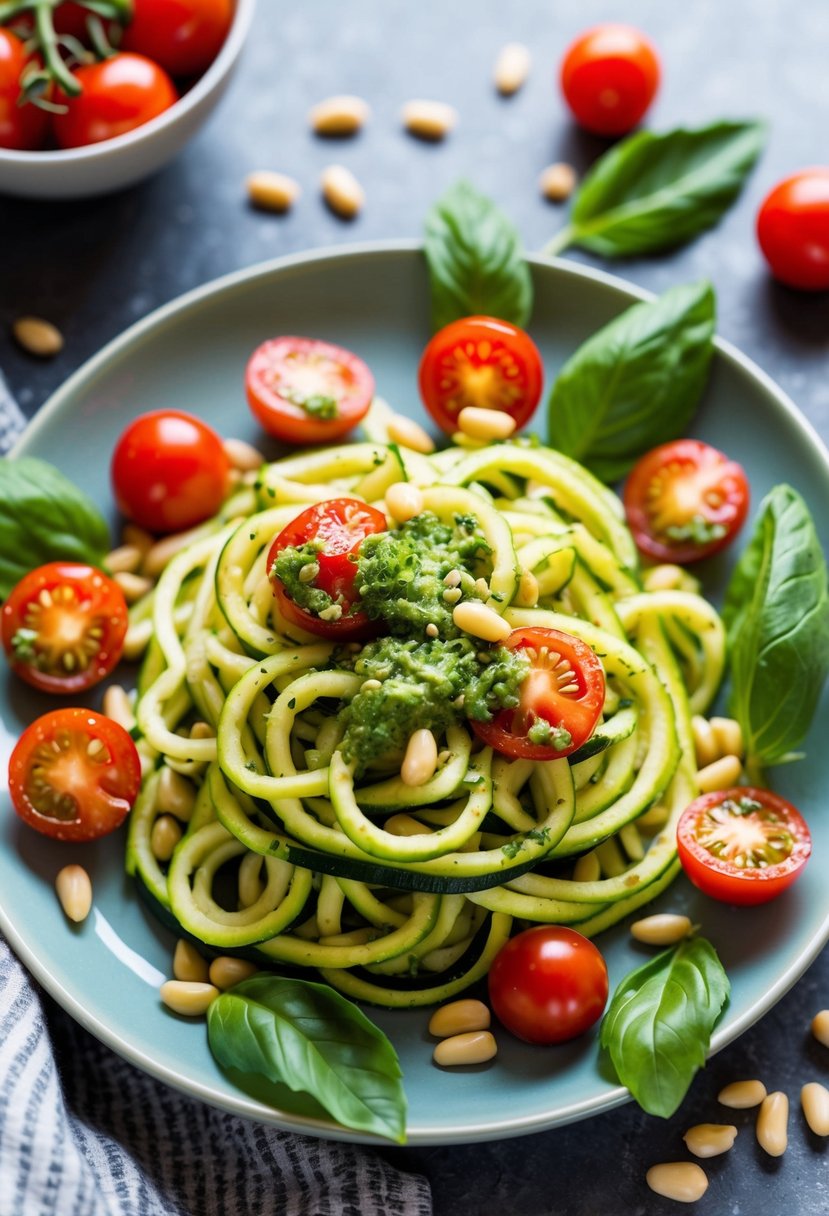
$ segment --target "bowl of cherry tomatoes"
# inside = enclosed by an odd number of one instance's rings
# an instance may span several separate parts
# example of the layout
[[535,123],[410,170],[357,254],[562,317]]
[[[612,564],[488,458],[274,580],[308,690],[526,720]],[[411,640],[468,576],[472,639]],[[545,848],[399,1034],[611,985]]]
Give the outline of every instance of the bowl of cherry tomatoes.
[[107,193],[136,183],[172,159],[206,120],[226,88],[250,27],[256,0],[6,0],[0,4],[0,193],[29,197],[67,199]]

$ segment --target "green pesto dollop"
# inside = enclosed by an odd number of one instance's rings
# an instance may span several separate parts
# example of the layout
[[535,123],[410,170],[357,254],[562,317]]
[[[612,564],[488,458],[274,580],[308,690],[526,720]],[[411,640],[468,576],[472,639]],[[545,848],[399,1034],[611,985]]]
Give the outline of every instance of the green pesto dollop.
[[316,541],[309,541],[300,546],[287,546],[279,552],[268,573],[271,579],[276,578],[281,582],[288,596],[301,608],[314,615],[319,615],[324,611],[330,609],[336,602],[328,593],[314,584],[314,580],[319,571],[317,559],[323,543]]
[[555,726],[542,717],[537,716],[527,731],[527,738],[530,743],[547,747],[551,747],[557,751],[562,751],[572,745],[572,734],[562,725]]

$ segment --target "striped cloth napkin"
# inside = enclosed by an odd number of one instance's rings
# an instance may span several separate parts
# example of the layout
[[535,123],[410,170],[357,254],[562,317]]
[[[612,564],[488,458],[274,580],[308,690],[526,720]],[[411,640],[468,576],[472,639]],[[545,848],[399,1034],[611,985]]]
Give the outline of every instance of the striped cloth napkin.
[[[140,1072],[89,1035],[40,991],[0,935],[0,1216],[430,1216],[432,1208],[427,1180],[396,1170],[373,1151],[337,1142],[321,1141],[246,1121],[187,1098]],[[0,452],[7,451],[26,423],[0,375]]]

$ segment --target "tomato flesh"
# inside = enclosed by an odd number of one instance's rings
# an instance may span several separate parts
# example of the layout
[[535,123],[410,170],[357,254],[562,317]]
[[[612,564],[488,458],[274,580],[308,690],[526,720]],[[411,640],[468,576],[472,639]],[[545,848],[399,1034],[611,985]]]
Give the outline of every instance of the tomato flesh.
[[774,276],[782,283],[799,290],[818,291],[829,289],[829,167],[816,167],[792,175],[776,185],[762,203],[757,220],[757,235],[761,248]]
[[33,60],[27,55],[25,43],[10,30],[0,27],[0,147],[15,150],[36,150],[41,148],[45,142],[50,117],[46,111],[30,102],[20,105],[21,79]]
[[463,408],[470,406],[506,412],[513,418],[518,429],[528,421],[538,404],[543,384],[543,367],[538,349],[526,333],[510,323],[489,316],[471,316],[451,323],[436,333],[425,348],[419,367],[419,385],[421,397],[428,411],[442,429],[452,435],[458,428],[458,415]]
[[122,822],[135,802],[141,782],[140,760],[135,745],[129,735],[118,723],[86,709],[70,708],[53,711],[40,717],[26,729],[12,752],[9,764],[9,788],[15,810],[23,820],[42,834],[61,840],[78,842],[94,840],[115,830]]
[[640,122],[654,98],[660,82],[660,62],[654,46],[644,34],[629,25],[605,24],[588,30],[574,41],[566,52],[561,68],[561,86],[566,102],[580,125],[597,135],[616,136],[629,132]]
[[55,99],[65,110],[52,116],[52,125],[58,144],[65,149],[93,144],[123,135],[147,123],[168,109],[179,99],[174,84],[163,68],[145,56],[123,52],[102,61],[77,67],[73,72],[83,91],[71,98],[58,89]]
[[228,33],[233,17],[232,0],[133,0],[133,13],[122,39],[122,49],[148,56],[174,76],[192,76],[203,72],[217,55]]

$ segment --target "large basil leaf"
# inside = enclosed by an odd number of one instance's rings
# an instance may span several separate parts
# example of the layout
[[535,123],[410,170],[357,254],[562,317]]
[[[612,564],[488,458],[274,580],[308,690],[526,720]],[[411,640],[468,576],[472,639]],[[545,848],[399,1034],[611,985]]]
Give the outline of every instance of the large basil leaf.
[[697,129],[676,129],[659,135],[644,130],[620,142],[602,156],[585,177],[574,202],[569,225],[551,241],[546,250],[551,253],[575,244],[609,258],[651,253],[681,245],[717,223],[739,193],[765,142],[765,127],[759,122],[721,122]]
[[92,501],[49,463],[35,458],[0,459],[0,598],[5,598],[23,575],[41,564],[58,559],[82,562],[100,566],[111,546],[106,522]]
[[617,986],[601,1025],[600,1043],[608,1050],[618,1077],[645,1111],[668,1118],[677,1110],[698,1068],[704,1065],[711,1033],[730,993],[730,984],[713,946],[706,939],[694,937],[659,955],[628,974]]
[[548,403],[550,444],[587,465],[600,479],[610,482],[622,477],[643,452],[685,433],[707,380],[715,322],[715,295],[709,282],[674,287],[654,301],[634,305],[588,339],[567,362],[555,382]]
[[475,314],[490,315],[520,326],[526,326],[532,312],[533,292],[529,268],[524,258],[521,239],[516,229],[500,209],[465,180],[461,180],[448,190],[429,211],[426,220],[425,251],[430,275],[433,328],[438,329],[459,318]]
[[740,723],[746,742],[749,772],[757,776],[763,767],[789,760],[805,737],[829,670],[829,597],[826,564],[812,517],[802,497],[788,485],[778,485],[765,497],[754,533],[735,570],[727,591],[723,614],[728,630],[731,681],[730,710]]
[[261,974],[244,981],[220,995],[210,1005],[207,1017],[209,1047],[220,1065],[288,1085],[292,1090],[309,1093],[345,1127],[380,1135],[404,1143],[406,1103],[397,1055],[387,1037],[352,1003],[325,985]]

